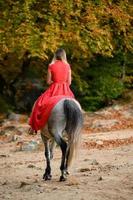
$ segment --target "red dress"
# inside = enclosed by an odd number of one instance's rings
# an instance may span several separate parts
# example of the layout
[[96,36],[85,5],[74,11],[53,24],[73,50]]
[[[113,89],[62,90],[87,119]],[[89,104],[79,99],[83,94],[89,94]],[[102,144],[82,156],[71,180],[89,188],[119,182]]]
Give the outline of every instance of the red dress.
[[52,79],[53,83],[50,86],[36,101],[33,107],[29,122],[30,126],[31,124],[32,129],[36,131],[44,127],[47,122],[48,119],[53,108],[56,104],[60,100],[63,98],[68,97],[74,98],[74,96],[72,92],[69,87],[69,85],[67,81],[68,77],[68,73],[70,69],[70,65],[58,60],[53,64],[49,65],[49,70],[51,71]]

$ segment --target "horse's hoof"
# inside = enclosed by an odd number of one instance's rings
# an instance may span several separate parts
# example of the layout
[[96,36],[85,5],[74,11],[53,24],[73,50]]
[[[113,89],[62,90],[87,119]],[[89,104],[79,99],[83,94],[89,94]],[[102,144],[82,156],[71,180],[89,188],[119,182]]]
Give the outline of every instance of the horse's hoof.
[[44,174],[43,177],[43,178],[45,181],[50,180],[52,179],[52,175],[48,174]]
[[65,181],[68,179],[63,176],[60,176],[60,182]]
[[70,174],[66,169],[66,175],[69,175]]

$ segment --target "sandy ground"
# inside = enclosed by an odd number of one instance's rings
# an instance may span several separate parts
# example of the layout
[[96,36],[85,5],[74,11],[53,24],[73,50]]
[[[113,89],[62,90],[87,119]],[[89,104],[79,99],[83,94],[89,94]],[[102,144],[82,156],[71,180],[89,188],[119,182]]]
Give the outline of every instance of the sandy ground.
[[104,132],[89,134],[83,134],[82,140],[82,144],[80,149],[78,158],[73,165],[70,171],[70,174],[66,182],[59,182],[60,170],[59,171],[61,153],[59,148],[57,146],[54,152],[54,158],[51,163],[52,169],[52,180],[47,182],[42,180],[45,164],[44,154],[42,148],[38,150],[25,152],[26,151],[15,151],[15,142],[0,143],[0,200],[7,200],[9,199],[14,200],[60,200],[58,199],[68,200],[132,200],[133,198],[133,129],[124,129],[126,130],[121,130],[109,132]]

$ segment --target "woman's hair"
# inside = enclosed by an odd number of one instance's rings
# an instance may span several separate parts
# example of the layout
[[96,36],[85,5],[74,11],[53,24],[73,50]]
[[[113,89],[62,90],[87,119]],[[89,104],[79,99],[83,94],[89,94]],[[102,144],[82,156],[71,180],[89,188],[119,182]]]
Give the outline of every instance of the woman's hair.
[[66,63],[67,63],[66,53],[64,49],[60,48],[58,49],[57,50],[55,53],[51,63],[52,65],[56,60],[60,60]]

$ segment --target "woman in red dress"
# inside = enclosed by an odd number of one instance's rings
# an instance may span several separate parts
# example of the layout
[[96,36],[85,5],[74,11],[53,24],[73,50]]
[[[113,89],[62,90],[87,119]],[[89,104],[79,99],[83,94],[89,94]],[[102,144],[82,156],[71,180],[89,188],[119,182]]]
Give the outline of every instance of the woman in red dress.
[[29,123],[32,129],[36,131],[44,127],[50,115],[50,113],[53,108],[59,100],[66,97],[73,98],[74,98],[74,96],[69,86],[71,85],[71,70],[70,66],[67,61],[66,54],[64,50],[65,49],[58,49],[55,54],[51,64],[49,65],[48,69],[47,78],[47,82],[50,86],[37,100],[34,105],[32,111],[30,118]]

